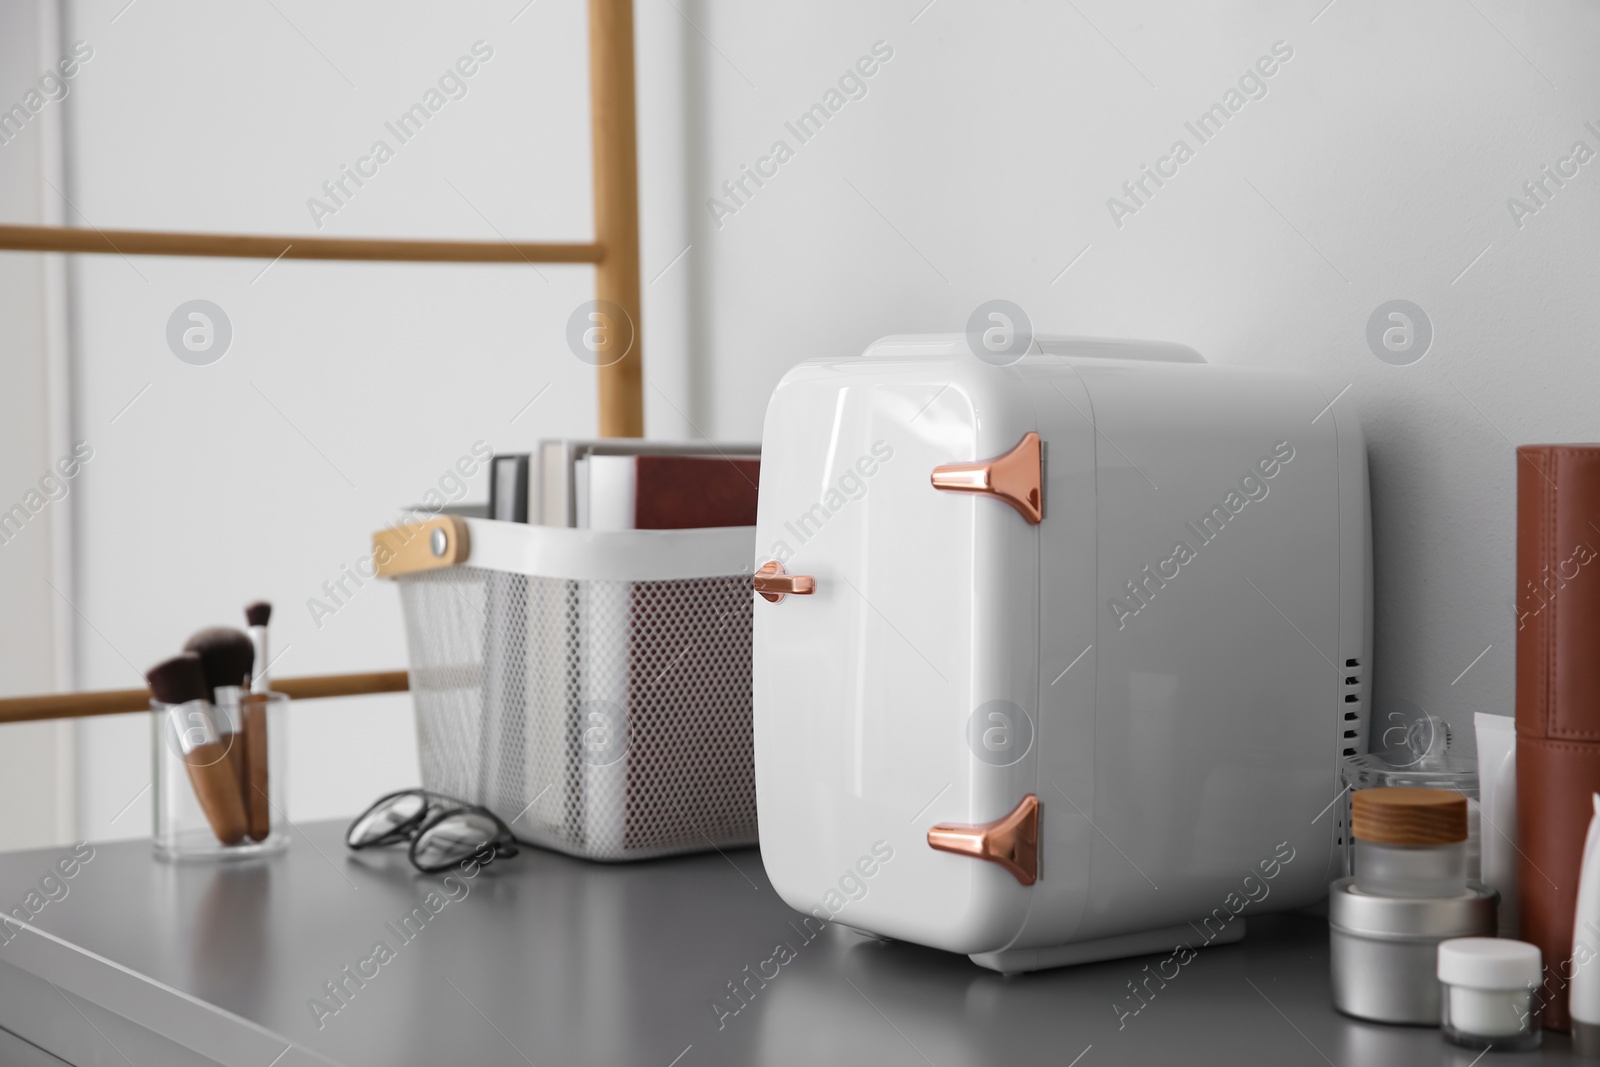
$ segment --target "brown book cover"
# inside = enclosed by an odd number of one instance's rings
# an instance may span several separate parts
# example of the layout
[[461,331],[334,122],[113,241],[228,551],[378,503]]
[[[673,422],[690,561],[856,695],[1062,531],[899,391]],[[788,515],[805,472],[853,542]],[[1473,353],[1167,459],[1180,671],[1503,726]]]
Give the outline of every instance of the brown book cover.
[[1600,444],[1524,446],[1518,449],[1516,682],[1518,887],[1521,897],[1523,937],[1541,948],[1545,971],[1543,1025],[1559,1032],[1569,1030],[1567,989],[1572,973],[1574,911],[1584,845],[1593,806],[1590,795],[1600,791],[1600,562]]
[[755,525],[760,459],[644,454],[633,457],[636,465],[634,529],[680,529]]

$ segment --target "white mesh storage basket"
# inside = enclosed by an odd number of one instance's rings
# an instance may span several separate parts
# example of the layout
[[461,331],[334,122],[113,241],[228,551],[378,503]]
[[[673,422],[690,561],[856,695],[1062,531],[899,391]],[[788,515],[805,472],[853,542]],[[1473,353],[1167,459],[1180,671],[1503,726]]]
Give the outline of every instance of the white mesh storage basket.
[[755,843],[757,837],[751,706],[751,628],[753,528],[606,532],[447,517],[374,535],[381,571],[400,583],[424,788],[489,807],[523,839],[581,857],[624,860]]

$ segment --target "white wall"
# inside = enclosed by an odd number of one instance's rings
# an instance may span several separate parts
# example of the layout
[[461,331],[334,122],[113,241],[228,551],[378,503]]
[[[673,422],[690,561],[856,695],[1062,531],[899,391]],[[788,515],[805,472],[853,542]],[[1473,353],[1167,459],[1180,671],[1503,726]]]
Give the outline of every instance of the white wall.
[[[1002,296],[1025,307],[1039,330],[1181,340],[1219,362],[1304,368],[1361,414],[1371,440],[1378,584],[1377,708],[1413,701],[1469,730],[1470,712],[1513,707],[1513,442],[1593,439],[1594,236],[1600,215],[1600,173],[1592,163],[1519,229],[1505,201],[1580,138],[1600,150],[1600,75],[1591,60],[1600,11],[1573,1],[1527,7],[1508,0],[1185,4],[812,0],[784,5],[638,0],[646,282],[646,389],[652,435],[754,436],[777,377],[801,358],[855,352],[884,332],[960,328],[979,301]],[[124,686],[201,624],[236,621],[246,599],[273,599],[284,674],[398,666],[405,656],[395,595],[373,585],[318,629],[305,606],[401,504],[417,498],[479,437],[504,450],[546,435],[592,432],[593,373],[564,350],[561,326],[592,285],[587,268],[370,266],[82,257],[76,261],[77,425],[97,451],[78,492],[81,685]],[[583,239],[589,231],[584,18],[577,2],[456,4],[212,5],[192,0],[69,3],[67,35],[96,47],[70,101],[73,223],[299,233],[311,229],[305,202],[479,37],[496,48],[463,100],[452,102],[321,233]],[[417,774],[405,698],[370,698],[301,709],[294,724],[294,816],[340,815]],[[145,809],[108,821],[146,779],[144,724],[134,718],[83,725],[81,821],[90,836],[143,831]],[[1254,99],[1135,215],[1113,224],[1106,201],[1169,148],[1277,40],[1294,50]],[[170,311],[195,296],[223,305],[236,331],[231,352],[209,368],[179,363],[162,339]],[[1377,360],[1363,336],[1372,310],[1395,297],[1422,305],[1437,334],[1425,359],[1401,368]],[[813,140],[801,146],[785,128],[881,39],[895,54]],[[714,224],[704,202],[782,138],[796,153],[737,213]]]
[[[54,464],[70,450],[67,399],[64,265],[60,256],[8,255],[0,257],[0,463],[0,646],[0,693],[11,695],[45,691],[70,683],[71,515],[75,500],[73,483],[61,477]],[[0,727],[0,811],[0,849],[35,847],[70,838],[73,831],[72,724],[42,722]],[[61,184],[60,104],[45,103],[39,95],[39,112],[19,127],[13,119],[0,146],[0,219],[33,223],[59,222],[50,184]],[[5,108],[23,102],[56,60],[58,42],[52,4],[12,3],[0,7],[0,100]]]
[[[508,452],[546,436],[594,434],[594,371],[566,349],[566,317],[593,292],[590,267],[360,265],[222,260],[98,256],[75,261],[80,308],[78,416],[96,456],[82,478],[82,685],[129,686],[201,625],[242,623],[241,607],[254,597],[272,600],[279,675],[404,667],[405,649],[396,592],[371,582],[318,621],[307,605],[365,553],[371,534],[436,485],[479,439]],[[71,35],[95,47],[76,88],[72,141],[74,224],[215,231],[584,240],[591,234],[586,15],[579,3],[339,6],[290,1],[240,7],[183,0],[70,4]],[[347,816],[381,793],[418,780],[409,697],[393,696],[308,703],[292,716],[291,818]],[[651,278],[684,247],[677,24],[670,7],[641,4],[640,78],[665,88],[641,95],[645,270]],[[84,724],[80,816],[89,837],[148,833],[148,793],[114,824],[110,821],[149,780],[145,715]],[[685,435],[683,273],[648,289],[645,350],[650,361],[649,426],[656,435]],[[165,344],[166,320],[179,304],[200,297],[221,305],[234,327],[231,349],[209,367],[181,363]],[[384,130],[481,39],[494,54],[408,144]],[[395,155],[317,230],[305,201],[383,137]]]
[[[759,430],[763,399],[786,368],[805,357],[854,353],[885,332],[961,329],[978,302],[1002,296],[1024,307],[1040,331],[1166,339],[1193,345],[1214,362],[1303,368],[1360,415],[1370,439],[1377,583],[1376,702],[1380,717],[1408,702],[1447,716],[1470,747],[1472,711],[1512,713],[1514,671],[1514,442],[1599,440],[1595,234],[1600,231],[1600,160],[1589,164],[1519,230],[1505,201],[1580,139],[1600,152],[1600,71],[1593,62],[1600,12],[1593,4],[1447,0],[1274,3],[963,2],[840,3],[771,6],[704,2],[694,9],[720,54],[694,42],[704,81],[695,100],[704,143],[696,177],[701,344],[711,356],[708,433],[739,437]],[[1106,200],[1188,134],[1184,129],[1280,39],[1294,56],[1136,215],[1114,225]],[[1369,314],[1395,297],[1419,303],[1435,326],[1431,351],[1410,367],[1381,363],[1364,340]],[[895,48],[863,99],[849,103],[803,147],[784,129],[880,38]],[[796,157],[717,229],[703,201],[782,137]]]

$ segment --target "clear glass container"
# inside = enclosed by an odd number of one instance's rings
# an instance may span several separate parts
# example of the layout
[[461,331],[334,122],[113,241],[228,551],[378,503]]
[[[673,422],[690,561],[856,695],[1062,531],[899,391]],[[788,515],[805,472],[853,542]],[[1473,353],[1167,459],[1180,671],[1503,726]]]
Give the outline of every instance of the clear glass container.
[[1466,841],[1435,845],[1399,845],[1356,840],[1353,848],[1355,886],[1359,891],[1380,896],[1404,898],[1452,897],[1465,893],[1467,885]]
[[1441,983],[1441,1029],[1445,1038],[1455,1044],[1471,1048],[1492,1048],[1498,1051],[1523,1051],[1539,1048],[1542,1037],[1534,983],[1515,989],[1480,989]]
[[1418,719],[1389,728],[1384,751],[1344,757],[1341,768],[1344,875],[1358,875],[1353,838],[1349,831],[1351,825],[1350,796],[1354,791],[1365,788],[1402,786],[1456,790],[1468,797],[1468,838],[1465,844],[1465,877],[1476,881],[1481,877],[1481,844],[1478,767],[1475,757],[1462,755],[1452,749],[1453,739],[1449,725],[1436,715],[1421,715]]
[[1540,1003],[1536,993],[1540,976],[1541,954],[1536,946],[1515,940],[1480,937],[1442,941],[1438,951],[1441,1027],[1445,1040],[1464,1047],[1502,1051],[1524,1051],[1538,1048],[1541,1042]]
[[152,837],[156,856],[170,860],[219,860],[242,859],[280,851],[289,843],[285,818],[287,696],[278,693],[242,694],[232,686],[218,689],[218,703],[199,700],[176,706],[151,700],[153,814]]

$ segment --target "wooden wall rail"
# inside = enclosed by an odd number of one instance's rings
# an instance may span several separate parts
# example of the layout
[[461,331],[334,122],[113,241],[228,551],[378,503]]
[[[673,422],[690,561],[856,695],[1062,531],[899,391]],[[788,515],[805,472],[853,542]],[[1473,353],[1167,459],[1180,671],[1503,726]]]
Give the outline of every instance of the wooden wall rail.
[[642,437],[644,433],[639,221],[637,195],[636,103],[633,0],[589,0],[590,109],[593,168],[595,241],[574,243],[341,238],[216,234],[0,224],[0,251],[361,261],[488,263],[580,263],[596,265],[596,300],[607,319],[619,311],[624,321],[607,327],[626,331],[633,343],[618,360],[598,366],[598,428],[601,437]]
[[604,249],[597,243],[553,243],[403,239],[378,239],[218,234],[158,231],[117,230],[0,224],[0,250],[17,251],[278,259],[484,263],[602,263]]
[[[148,710],[151,693],[147,688],[77,692],[6,698],[0,698],[0,724],[63,718],[86,717]],[[272,689],[296,699],[307,699],[405,691],[409,688],[407,671],[386,671],[272,679]]]
[[595,236],[608,252],[596,271],[596,298],[604,314],[613,314],[607,303],[618,309],[626,322],[612,324],[612,329],[623,329],[633,342],[618,360],[598,367],[599,432],[602,437],[644,437],[642,394],[642,342],[639,218],[638,211],[633,0],[589,0],[589,28]]
[[[599,431],[602,437],[643,437],[641,316],[633,0],[589,0],[590,99],[596,241],[575,243],[340,238],[217,234],[0,224],[0,251],[317,260],[482,263],[580,263],[596,265],[596,301],[621,311],[633,343],[618,361],[598,367]],[[146,688],[0,698],[0,724],[147,710],[150,695]],[[273,688],[298,699],[408,690],[406,671],[275,679]]]

